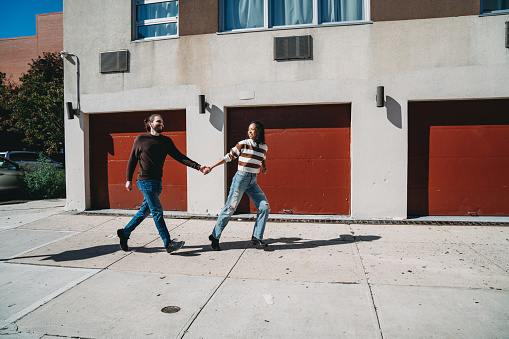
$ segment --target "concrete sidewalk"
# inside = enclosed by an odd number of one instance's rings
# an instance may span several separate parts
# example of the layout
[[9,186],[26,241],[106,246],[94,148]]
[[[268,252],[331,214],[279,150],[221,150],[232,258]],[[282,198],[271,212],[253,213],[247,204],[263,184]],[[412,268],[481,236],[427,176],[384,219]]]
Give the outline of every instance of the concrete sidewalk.
[[[265,238],[270,245],[266,251],[249,247],[253,221],[231,221],[221,239],[222,252],[212,252],[208,238],[214,224],[212,220],[182,217],[166,220],[172,236],[186,241],[184,248],[172,255],[166,253],[151,219],[146,219],[132,235],[129,244],[132,251],[124,252],[119,249],[116,230],[124,226],[130,218],[117,213],[79,214],[64,212],[62,200],[0,205],[0,333],[3,338],[51,338],[62,337],[85,338],[261,338],[509,338],[509,228],[493,226],[419,225],[398,225],[280,221],[267,223]],[[160,311],[167,306],[176,306],[181,309],[174,314]]]

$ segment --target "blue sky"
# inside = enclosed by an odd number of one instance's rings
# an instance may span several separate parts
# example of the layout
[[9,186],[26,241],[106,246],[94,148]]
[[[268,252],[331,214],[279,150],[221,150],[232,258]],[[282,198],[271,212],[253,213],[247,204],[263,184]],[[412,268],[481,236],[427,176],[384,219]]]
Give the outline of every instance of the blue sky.
[[28,36],[32,36],[36,35],[36,22],[35,15],[38,14],[50,13],[63,11],[63,0],[0,0],[0,39]]

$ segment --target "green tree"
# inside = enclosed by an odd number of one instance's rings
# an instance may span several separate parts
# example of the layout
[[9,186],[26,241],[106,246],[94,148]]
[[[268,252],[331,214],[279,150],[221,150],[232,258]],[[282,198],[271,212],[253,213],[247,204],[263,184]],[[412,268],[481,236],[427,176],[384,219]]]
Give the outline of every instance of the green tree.
[[[30,148],[40,150],[49,155],[57,153],[64,145],[63,82],[63,62],[58,53],[44,53],[43,57],[39,56],[37,60],[33,60],[27,73],[22,75],[20,85],[10,84],[6,95],[7,99],[4,105],[4,109],[9,112],[9,117],[1,122],[2,127],[8,131],[24,134],[23,142]],[[2,80],[3,84],[7,83]]]
[[7,130],[7,127],[10,127],[9,122],[11,121],[10,112],[8,108],[12,100],[12,95],[15,88],[11,81],[7,79],[5,73],[0,72],[0,146],[0,151],[15,150],[19,149],[23,147],[23,143],[22,141],[24,137],[23,135],[17,132]]

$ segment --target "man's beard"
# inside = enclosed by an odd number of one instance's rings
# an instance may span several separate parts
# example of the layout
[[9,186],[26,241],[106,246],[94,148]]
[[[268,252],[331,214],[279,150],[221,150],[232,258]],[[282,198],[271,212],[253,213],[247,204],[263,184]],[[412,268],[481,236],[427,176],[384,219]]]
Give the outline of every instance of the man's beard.
[[153,129],[158,133],[162,133],[163,129],[163,126],[159,125],[160,126],[157,126]]

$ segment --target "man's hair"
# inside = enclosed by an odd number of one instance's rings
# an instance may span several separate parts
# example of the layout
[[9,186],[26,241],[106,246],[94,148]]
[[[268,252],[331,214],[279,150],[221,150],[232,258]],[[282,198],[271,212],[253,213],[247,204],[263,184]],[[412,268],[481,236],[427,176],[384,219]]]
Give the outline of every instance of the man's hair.
[[254,141],[257,145],[261,144],[265,144],[265,131],[263,123],[259,121],[253,121],[249,124],[255,124],[257,132],[256,134],[257,134],[255,139]]
[[162,119],[161,115],[157,114],[152,114],[152,115],[144,120],[145,128],[147,132],[150,132],[151,130],[151,126],[150,128],[149,122],[153,122],[154,121],[156,117],[161,117]]

